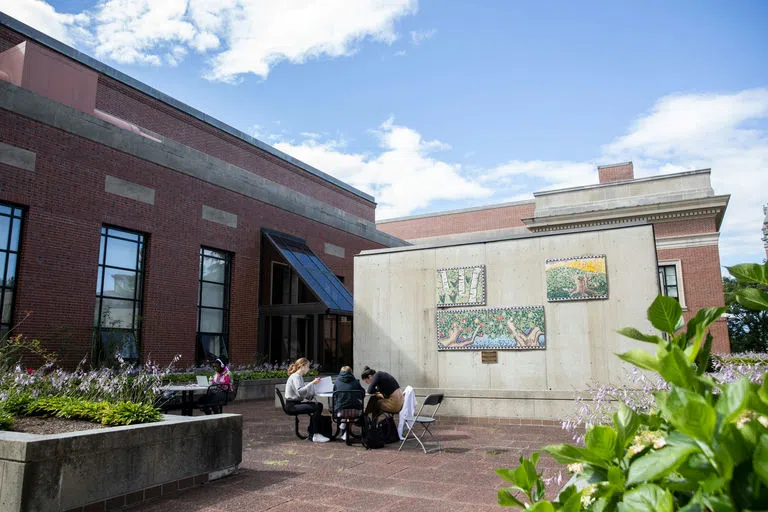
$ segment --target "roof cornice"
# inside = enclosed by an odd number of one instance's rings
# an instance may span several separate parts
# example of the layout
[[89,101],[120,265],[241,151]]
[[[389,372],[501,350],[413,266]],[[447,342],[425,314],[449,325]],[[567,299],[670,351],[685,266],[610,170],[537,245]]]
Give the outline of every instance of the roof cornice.
[[523,223],[532,231],[537,232],[587,227],[601,225],[621,224],[629,222],[646,221],[652,223],[667,222],[698,217],[716,217],[716,229],[719,230],[730,195],[721,195],[696,199],[653,204],[592,211],[574,214],[543,216],[536,216],[522,219]]

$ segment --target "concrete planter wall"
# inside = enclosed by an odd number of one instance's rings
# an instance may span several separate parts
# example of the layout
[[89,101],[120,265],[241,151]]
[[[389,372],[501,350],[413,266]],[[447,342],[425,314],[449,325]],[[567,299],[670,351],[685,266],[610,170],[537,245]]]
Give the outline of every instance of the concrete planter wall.
[[248,380],[241,381],[235,401],[250,400],[256,399],[271,398],[275,397],[274,389],[277,384],[285,384],[286,378],[280,378],[278,379],[270,379]]
[[233,472],[242,461],[242,417],[233,413],[208,416],[189,417],[166,415],[161,422],[52,435],[39,435],[14,432],[0,432],[0,512],[63,510],[79,509],[86,505],[103,503],[106,508],[118,508],[125,505],[132,505]]

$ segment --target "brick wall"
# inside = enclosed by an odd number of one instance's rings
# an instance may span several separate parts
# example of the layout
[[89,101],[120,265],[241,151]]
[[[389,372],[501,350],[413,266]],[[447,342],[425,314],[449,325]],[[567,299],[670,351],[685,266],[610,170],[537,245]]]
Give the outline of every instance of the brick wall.
[[108,77],[101,75],[97,89],[96,108],[215,157],[325,202],[374,223],[375,213],[375,204],[253,146],[244,141],[219,130],[195,118]]
[[[680,260],[682,268],[683,288],[687,310],[685,314],[686,321],[692,317],[699,308],[724,306],[724,299],[720,267],[719,248],[714,246],[695,247],[680,249],[669,249],[657,251],[659,261],[668,260]],[[710,330],[714,338],[713,345],[713,352],[719,353],[730,352],[730,346],[725,319],[720,319]]]
[[499,229],[514,227],[523,227],[522,218],[534,216],[535,202],[526,203],[461,212],[387,222],[381,222],[377,224],[377,228],[382,231],[405,240],[452,234]]
[[[1,166],[0,200],[26,206],[17,285],[16,320],[31,311],[20,332],[43,339],[70,367],[90,352],[90,331],[93,324],[100,231],[102,223],[148,233],[142,355],[163,363],[181,352],[183,365],[194,362],[199,247],[204,245],[234,253],[232,268],[230,328],[231,359],[237,363],[251,360],[257,348],[260,228],[267,227],[302,237],[336,274],[344,276],[346,287],[353,289],[353,255],[364,249],[380,248],[378,244],[134,157],[0,109],[0,141],[37,153],[35,171]],[[156,190],[154,206],[104,192],[106,174]],[[230,228],[201,219],[202,204],[237,214],[238,228]],[[345,248],[345,259],[323,254],[325,241]]]
[[707,218],[699,218],[687,220],[668,222],[662,222],[654,224],[655,235],[657,238],[692,234],[717,233],[717,230],[714,216]]

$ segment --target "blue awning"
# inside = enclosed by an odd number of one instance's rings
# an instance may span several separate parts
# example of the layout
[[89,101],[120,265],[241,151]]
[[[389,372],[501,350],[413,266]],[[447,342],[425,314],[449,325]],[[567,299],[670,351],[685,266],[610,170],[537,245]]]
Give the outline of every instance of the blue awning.
[[349,316],[353,314],[353,297],[331,270],[324,263],[309,247],[303,239],[290,235],[263,228],[264,234],[297,273],[305,284],[323,303],[331,314],[345,315]]

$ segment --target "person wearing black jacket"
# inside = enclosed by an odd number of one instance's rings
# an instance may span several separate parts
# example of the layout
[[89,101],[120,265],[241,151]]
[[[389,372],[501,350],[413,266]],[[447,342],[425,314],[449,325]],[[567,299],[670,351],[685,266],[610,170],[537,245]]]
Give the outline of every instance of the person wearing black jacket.
[[361,375],[361,379],[368,387],[367,393],[371,395],[366,410],[366,414],[370,413],[374,419],[382,412],[399,413],[402,408],[404,401],[404,395],[397,380],[389,373],[382,371],[377,371],[366,366]]
[[[365,390],[354,376],[352,372],[352,368],[348,366],[344,366],[335,380],[334,385],[334,391],[360,391],[364,398]],[[342,394],[334,403],[334,413],[337,417],[342,418],[346,416],[351,416],[351,410],[359,410],[363,403],[356,402],[352,394]],[[346,420],[340,423],[340,427],[344,432],[341,439],[346,440],[347,435],[346,428]],[[344,410],[350,410],[350,413],[345,413]]]

